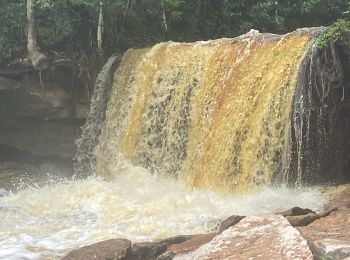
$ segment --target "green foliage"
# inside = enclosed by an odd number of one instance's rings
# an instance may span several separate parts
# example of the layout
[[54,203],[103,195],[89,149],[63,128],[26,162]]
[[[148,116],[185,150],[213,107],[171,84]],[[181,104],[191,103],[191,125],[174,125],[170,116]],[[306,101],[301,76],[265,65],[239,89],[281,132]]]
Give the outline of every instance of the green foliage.
[[[99,11],[102,3],[104,18],[104,50],[109,53],[118,49],[143,46],[166,40],[185,41],[203,40],[222,37],[233,37],[246,32],[253,28],[262,32],[283,33],[294,30],[299,27],[329,25],[343,16],[343,21],[338,21],[336,25],[330,28],[325,37],[336,36],[347,27],[346,17],[350,16],[350,0],[164,0],[165,12],[169,30],[164,31],[163,22],[163,11],[162,0],[35,0],[39,45],[44,49],[64,50],[72,53],[87,52],[96,49],[96,33]],[[26,0],[0,0],[0,57],[9,57],[13,49],[17,47],[25,48],[26,36]]]
[[24,44],[25,42],[25,36],[26,14],[26,5],[25,1],[11,0],[0,0],[0,7],[1,5],[0,14],[0,57],[10,57],[11,53],[11,49],[15,48]]
[[334,41],[334,42],[338,41],[342,41],[344,40],[349,41],[350,39],[350,20],[346,19],[339,19],[339,20],[335,22],[332,26],[328,27],[321,37],[316,41],[315,46],[318,47],[326,47],[330,41]]
[[182,4],[184,4],[185,0],[167,0],[165,1],[174,7],[177,7],[181,5]]

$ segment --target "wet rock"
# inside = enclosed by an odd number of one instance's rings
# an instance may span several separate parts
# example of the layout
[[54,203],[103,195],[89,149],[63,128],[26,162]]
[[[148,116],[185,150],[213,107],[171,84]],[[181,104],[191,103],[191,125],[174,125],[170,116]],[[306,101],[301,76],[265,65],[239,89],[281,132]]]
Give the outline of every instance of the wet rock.
[[210,259],[267,259],[272,260],[289,259],[293,260],[298,259],[313,259],[312,254],[305,240],[296,229],[292,227],[288,221],[282,215],[265,215],[267,216],[253,217],[255,216],[246,217],[237,224],[231,227],[215,237],[208,243],[203,245],[196,250],[186,254],[177,255],[174,259],[180,260]]
[[228,218],[221,222],[219,228],[218,233],[222,233],[225,230],[234,225],[235,225],[241,221],[245,216],[240,216],[235,215],[228,217]]
[[190,239],[179,244],[175,244],[170,246],[167,251],[170,252],[172,252],[176,254],[183,254],[188,252],[193,251],[197,249],[204,244],[208,243],[209,242],[215,237],[216,233],[211,233],[207,234],[197,235]]
[[109,260],[126,259],[130,253],[131,247],[131,243],[129,240],[121,239],[113,239],[94,244],[89,246],[86,246],[71,252],[69,254],[62,258],[62,260],[87,260],[91,259],[98,260]]
[[194,235],[178,235],[180,236],[171,237],[161,241],[161,242],[166,244],[168,246],[175,244],[178,244],[186,241],[196,236]]
[[327,216],[319,219],[307,226],[298,228],[303,237],[306,238],[315,257],[321,259],[323,258],[328,259],[343,259],[350,256],[350,209],[344,209],[342,210],[338,210],[331,213]]
[[154,259],[164,253],[167,249],[167,245],[166,243],[148,242],[144,242],[142,243],[134,243],[132,246],[131,255],[130,260],[131,258],[134,260]]
[[305,215],[295,216],[288,216],[286,217],[290,224],[295,227],[302,226],[306,226],[310,224],[316,220],[326,216],[331,215],[329,214],[335,210],[333,209],[320,214],[312,213],[310,213]]
[[305,209],[298,207],[294,207],[290,209],[280,213],[276,213],[279,214],[285,217],[290,216],[295,216],[306,215],[311,213],[315,214],[315,212],[309,209],[305,208]]
[[288,216],[286,217],[287,219],[293,227],[300,226],[305,226],[311,223],[317,219],[319,219],[321,216],[317,214],[313,213],[309,213],[309,214],[298,216]]

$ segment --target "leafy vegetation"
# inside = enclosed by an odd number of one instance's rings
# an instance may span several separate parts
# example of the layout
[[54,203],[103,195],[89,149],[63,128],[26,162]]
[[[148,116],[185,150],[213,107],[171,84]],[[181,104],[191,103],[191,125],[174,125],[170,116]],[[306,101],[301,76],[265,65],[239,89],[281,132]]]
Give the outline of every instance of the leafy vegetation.
[[[329,37],[341,37],[343,31],[349,32],[349,21],[346,17],[350,10],[349,0],[35,0],[36,24],[38,31],[38,42],[43,50],[63,51],[71,56],[96,50],[97,42],[96,37],[100,8],[102,8],[104,20],[103,46],[106,53],[135,46],[143,46],[166,40],[183,41],[205,40],[210,38],[227,37],[232,37],[246,32],[253,28],[263,32],[282,33],[293,30],[299,27],[329,25],[343,16],[343,19],[339,21],[327,31],[324,41]],[[20,48],[25,49],[26,39],[26,0],[0,0],[0,57],[12,57]]]
[[328,43],[330,40],[335,41],[349,41],[350,39],[350,20],[344,19],[339,19],[339,20],[335,22],[332,26],[328,27],[324,34],[316,41],[316,46],[319,47],[326,47]]

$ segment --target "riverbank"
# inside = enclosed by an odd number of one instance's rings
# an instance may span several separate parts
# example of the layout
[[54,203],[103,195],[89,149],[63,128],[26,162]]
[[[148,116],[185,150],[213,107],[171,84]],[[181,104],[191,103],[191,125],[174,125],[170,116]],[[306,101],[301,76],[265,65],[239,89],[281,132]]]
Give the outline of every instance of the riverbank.
[[132,243],[128,240],[115,239],[101,242],[73,251],[61,260],[96,259],[156,259],[160,260],[171,259],[269,259],[344,259],[350,256],[350,184],[334,187],[329,187],[324,190],[324,195],[327,200],[324,205],[323,212],[319,214],[298,208],[294,208],[279,214],[272,214],[244,217],[232,216],[222,222],[218,227],[217,232],[192,236],[180,236],[156,242]]

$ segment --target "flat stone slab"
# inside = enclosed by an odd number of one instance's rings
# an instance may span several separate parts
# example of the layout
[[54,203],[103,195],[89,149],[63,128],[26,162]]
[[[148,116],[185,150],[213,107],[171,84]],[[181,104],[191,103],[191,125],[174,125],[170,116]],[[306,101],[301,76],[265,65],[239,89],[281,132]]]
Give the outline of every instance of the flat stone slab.
[[266,215],[262,216],[250,216],[245,218],[235,225],[231,227],[215,237],[208,243],[203,245],[196,250],[188,253],[175,256],[174,260],[190,260],[211,259],[215,260],[224,259],[255,259],[278,260],[282,259],[287,260],[293,260],[302,259],[304,260],[313,259],[312,253],[307,244],[307,241],[300,235],[299,231],[291,226],[287,219],[280,215]]
[[307,239],[311,249],[316,257],[321,258],[336,260],[337,259],[345,259],[346,257],[350,257],[350,209],[346,209],[338,210],[333,212],[328,216],[317,220],[305,227],[298,228],[303,237]]

